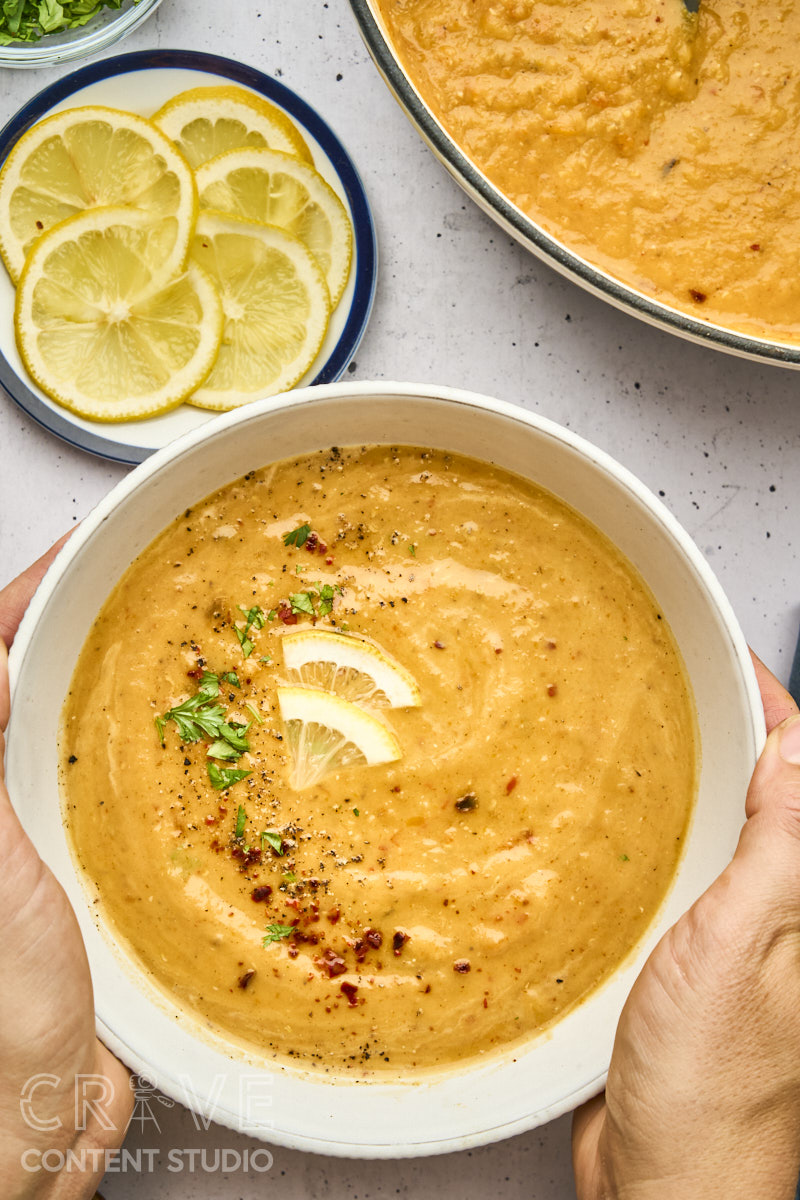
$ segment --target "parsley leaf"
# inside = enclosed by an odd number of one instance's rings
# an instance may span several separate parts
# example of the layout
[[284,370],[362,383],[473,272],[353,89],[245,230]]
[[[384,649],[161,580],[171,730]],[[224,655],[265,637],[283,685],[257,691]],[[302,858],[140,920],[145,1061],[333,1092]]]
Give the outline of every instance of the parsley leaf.
[[240,840],[244,834],[247,819],[245,809],[243,805],[238,806],[235,830],[235,837]]
[[298,614],[303,613],[312,616],[316,615],[312,595],[307,591],[292,594],[288,598],[293,614]]
[[120,0],[6,0],[0,6],[0,45],[39,41],[43,35],[84,25],[105,7],[116,9],[120,8]]
[[262,851],[267,843],[270,846],[277,856],[283,856],[283,840],[281,834],[275,831],[262,831],[261,836]]
[[285,546],[294,545],[299,548],[303,546],[307,540],[311,531],[311,526],[305,523],[292,531],[283,535],[283,541]]
[[243,630],[236,625],[232,627],[242,649],[244,659],[248,658],[254,649],[254,643],[248,636],[251,628],[262,629],[267,619],[262,609],[257,605],[246,609],[239,605],[239,610],[245,615],[245,625]]
[[171,720],[176,723],[181,741],[190,743],[200,741],[205,735],[214,738],[219,736],[220,727],[225,721],[225,710],[221,705],[212,703],[219,694],[219,685],[218,676],[206,671],[201,678],[198,692],[166,712],[163,716],[154,718],[160,741],[164,745],[164,731],[167,722]]
[[208,775],[213,787],[218,790],[226,790],[234,784],[250,775],[252,771],[220,767],[214,762],[210,761],[207,764]]
[[275,923],[267,926],[265,935],[263,939],[263,945],[265,948],[269,945],[288,937],[295,931],[293,926]]

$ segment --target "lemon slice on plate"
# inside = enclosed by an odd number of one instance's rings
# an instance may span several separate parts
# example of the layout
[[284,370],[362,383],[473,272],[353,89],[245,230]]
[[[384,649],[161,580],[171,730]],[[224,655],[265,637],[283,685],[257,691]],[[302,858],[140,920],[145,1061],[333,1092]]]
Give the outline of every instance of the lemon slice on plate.
[[225,316],[225,327],[217,361],[205,384],[191,398],[191,403],[203,408],[225,410],[289,389],[305,374],[317,355],[326,333],[330,309],[327,286],[316,260],[301,241],[282,230],[220,214],[200,212],[191,252],[192,260],[207,270],[219,288]]
[[325,275],[333,307],[338,302],[347,281],[351,263],[353,238],[351,222],[340,199],[326,181],[309,164],[274,150],[243,149],[230,151],[197,168],[196,177],[201,208],[230,213],[249,220],[279,226],[303,241],[319,262]]
[[156,216],[176,216],[185,257],[198,208],[193,173],[180,152],[156,126],[135,114],[97,106],[65,110],[37,123],[16,143],[0,173],[0,253],[15,284],[18,280],[27,254],[42,233],[63,220],[86,209],[102,206],[130,206]]
[[420,690],[410,672],[373,641],[357,636],[324,629],[304,629],[282,635],[281,644],[286,667],[305,685],[331,692],[352,702],[387,707],[416,707],[420,705]]
[[301,134],[289,117],[279,108],[252,92],[236,86],[223,85],[195,88],[182,92],[168,101],[153,115],[152,120],[180,148],[193,168],[224,152],[243,147],[278,149],[312,164],[312,155]]
[[286,727],[286,740],[294,763],[289,784],[298,791],[318,783],[327,773],[340,767],[357,764],[377,765],[397,761],[401,756],[400,745],[393,732],[378,718],[359,706],[330,693],[317,689],[297,686],[277,688],[280,711]]
[[195,264],[176,276],[175,269],[181,256],[175,248],[180,239],[174,217],[156,221],[139,211],[123,208],[97,208],[81,213],[54,227],[37,242],[26,262],[16,294],[15,329],[17,343],[26,368],[39,387],[59,404],[84,417],[110,422],[151,416],[179,405],[204,380],[216,358],[223,329],[222,305],[213,281]]

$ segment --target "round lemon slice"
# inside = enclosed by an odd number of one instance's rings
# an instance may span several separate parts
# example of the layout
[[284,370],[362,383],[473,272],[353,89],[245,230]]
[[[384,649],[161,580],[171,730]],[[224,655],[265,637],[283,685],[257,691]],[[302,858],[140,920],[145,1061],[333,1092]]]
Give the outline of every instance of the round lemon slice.
[[102,206],[129,206],[159,217],[177,217],[185,259],[197,211],[197,198],[193,175],[188,163],[161,130],[140,116],[94,105],[57,113],[35,124],[14,146],[0,173],[0,253],[15,284],[18,280],[27,254],[42,233],[63,220],[86,209]]
[[203,386],[191,398],[192,405],[223,411],[289,389],[304,375],[318,354],[327,329],[330,308],[327,288],[318,264],[302,242],[282,230],[218,214],[201,212],[191,250],[192,259],[210,274],[220,290],[225,317],[225,327],[217,361]]
[[401,756],[400,744],[392,731],[375,716],[357,705],[325,691],[299,686],[277,688],[280,711],[286,727],[286,739],[294,763],[289,784],[298,791],[313,786],[332,770],[357,763],[376,765],[397,761]]
[[121,421],[149,416],[177,406],[204,380],[216,358],[224,326],[221,302],[213,281],[195,264],[175,276],[175,218],[154,221],[139,211],[122,208],[91,209],[55,226],[36,243],[24,266],[16,296],[15,331],[21,357],[32,378],[49,397],[79,415],[102,421]]
[[286,667],[305,685],[331,692],[352,702],[370,704],[383,707],[418,707],[421,701],[419,688],[410,672],[374,642],[357,636],[324,629],[302,629],[282,635],[281,644]]
[[326,181],[307,163],[273,150],[243,149],[227,152],[197,168],[196,177],[201,208],[231,213],[249,220],[279,226],[303,241],[322,267],[334,307],[341,296],[349,274],[353,239],[351,222],[341,201]]
[[224,152],[244,147],[277,149],[313,164],[312,155],[298,129],[282,110],[254,93],[236,86],[224,85],[193,88],[176,95],[154,114],[152,120],[178,146],[193,168]]

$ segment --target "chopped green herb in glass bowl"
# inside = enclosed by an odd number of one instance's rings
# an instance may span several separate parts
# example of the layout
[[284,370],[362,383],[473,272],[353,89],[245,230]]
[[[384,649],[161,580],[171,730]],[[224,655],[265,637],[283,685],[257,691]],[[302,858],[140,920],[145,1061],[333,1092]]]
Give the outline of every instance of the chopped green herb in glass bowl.
[[155,9],[162,0],[0,0],[0,67],[43,67],[91,55],[111,46],[144,21]]

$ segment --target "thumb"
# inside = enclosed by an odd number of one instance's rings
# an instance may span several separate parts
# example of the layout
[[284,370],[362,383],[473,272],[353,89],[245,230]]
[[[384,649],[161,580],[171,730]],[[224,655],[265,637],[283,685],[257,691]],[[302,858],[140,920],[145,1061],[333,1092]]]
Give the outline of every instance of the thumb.
[[768,738],[763,752],[756,766],[747,795],[746,812],[748,818],[761,817],[764,822],[778,823],[800,840],[800,715],[793,715],[783,721],[773,729]]
[[747,795],[746,811],[748,819],[743,830],[732,867],[744,869],[753,886],[748,898],[751,905],[757,904],[757,897],[761,896],[775,916],[782,914],[794,929],[800,912],[800,714],[785,720],[772,730],[756,766]]

